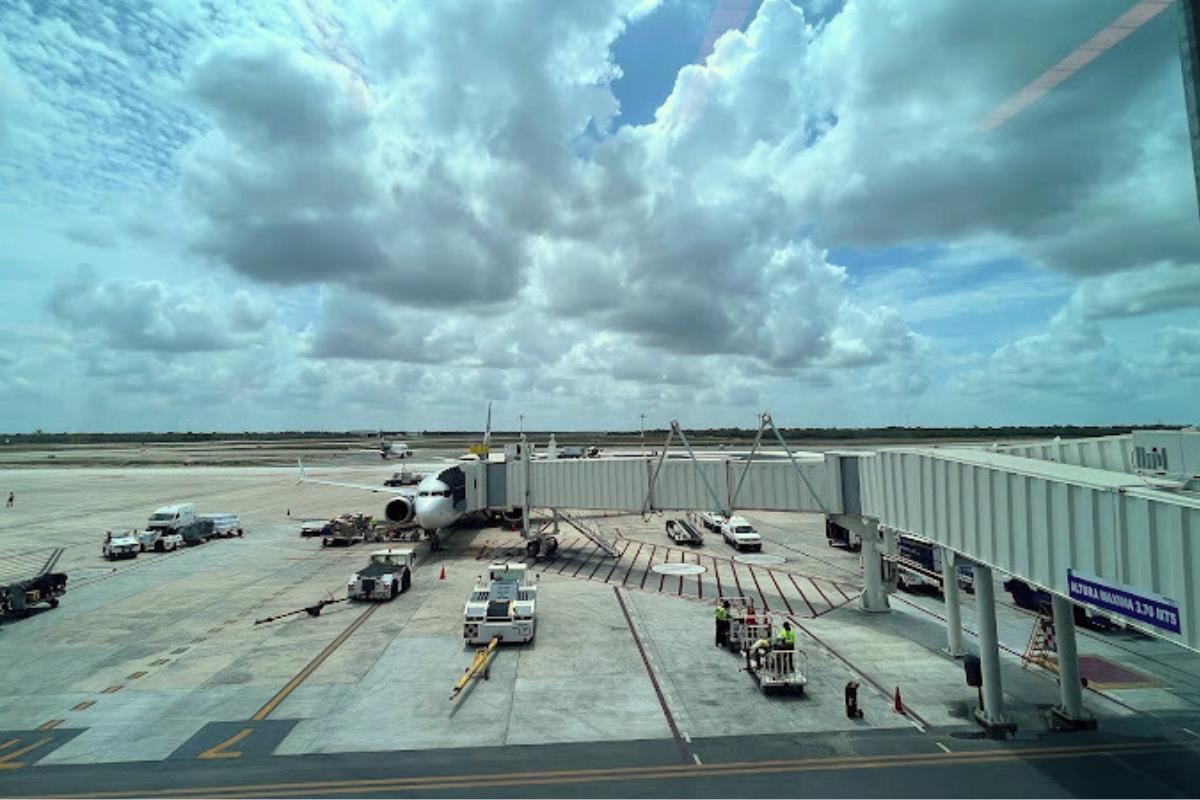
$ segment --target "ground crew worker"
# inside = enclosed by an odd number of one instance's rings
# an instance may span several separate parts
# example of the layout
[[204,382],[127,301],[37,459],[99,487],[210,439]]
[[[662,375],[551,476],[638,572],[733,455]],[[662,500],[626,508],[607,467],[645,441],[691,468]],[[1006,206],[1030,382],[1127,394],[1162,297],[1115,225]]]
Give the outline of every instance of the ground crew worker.
[[790,622],[785,621],[775,640],[773,649],[782,650],[793,650],[795,647],[795,633],[792,629]]
[[726,600],[717,605],[714,615],[715,619],[715,646],[719,647],[728,644],[730,626],[729,617],[730,602]]

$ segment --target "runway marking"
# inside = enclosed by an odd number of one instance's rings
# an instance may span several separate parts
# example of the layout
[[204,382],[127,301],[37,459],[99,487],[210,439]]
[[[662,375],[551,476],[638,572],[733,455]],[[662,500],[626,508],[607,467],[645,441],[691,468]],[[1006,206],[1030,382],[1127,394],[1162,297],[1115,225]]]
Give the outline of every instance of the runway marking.
[[26,762],[13,761],[15,759],[40,747],[52,741],[54,737],[45,737],[25,747],[15,750],[0,757],[0,769],[18,769],[25,766]]
[[789,573],[788,576],[794,586],[809,609],[811,614],[814,618],[818,616],[816,610],[796,581],[794,576]]
[[232,751],[226,750],[248,736],[253,732],[253,728],[243,728],[235,734],[219,744],[200,753],[196,758],[205,760],[218,759],[233,759],[238,758],[242,755],[242,751]]
[[101,692],[104,694],[113,694],[120,690],[124,686],[120,684],[116,684],[108,687]]
[[645,543],[639,542],[638,544],[638,548],[633,557],[629,563],[629,567],[626,571],[621,583],[622,587],[626,584],[636,562],[639,557],[644,544]]
[[774,584],[781,599],[782,599],[789,614],[794,614],[793,608],[788,600],[775,576],[774,570],[767,569],[766,571]]
[[943,751],[948,754],[952,752],[946,745],[941,742],[934,743]]
[[187,651],[190,648],[185,646],[176,649],[170,652],[176,655],[181,654]]
[[136,671],[128,676],[127,676],[126,680],[136,680],[148,674],[144,671]]
[[700,758],[697,754],[693,753],[692,756],[694,763],[698,766],[703,766],[703,763]]
[[18,738],[12,738],[0,744],[0,750],[4,750],[22,741]]
[[52,719],[38,727],[38,731],[50,731],[62,724],[65,721],[62,719]]
[[381,608],[382,604],[372,604],[323,650],[299,673],[294,677],[273,697],[250,718],[254,721],[260,721],[266,718],[281,703],[339,647],[376,611]]
[[1182,727],[1181,730],[1186,733],[1196,738],[1200,738],[1200,734],[1198,734],[1190,729],[1186,727]]
[[162,658],[150,663],[150,666],[155,667],[164,665],[170,662],[170,659]]
[[475,789],[630,780],[663,780],[704,779],[735,775],[901,768],[916,766],[956,766],[1100,756],[1131,752],[1156,753],[1188,751],[1184,745],[1166,742],[1137,742],[1123,744],[1032,747],[977,751],[866,756],[847,756],[699,764],[690,759],[684,764],[647,766],[468,774],[255,784],[113,791],[55,796],[65,798],[122,798],[134,794],[162,797],[269,796],[384,793],[389,792],[426,792],[442,789]]
[[75,711],[80,711],[85,710],[89,708],[96,702],[92,700],[88,700],[79,703],[71,709]]

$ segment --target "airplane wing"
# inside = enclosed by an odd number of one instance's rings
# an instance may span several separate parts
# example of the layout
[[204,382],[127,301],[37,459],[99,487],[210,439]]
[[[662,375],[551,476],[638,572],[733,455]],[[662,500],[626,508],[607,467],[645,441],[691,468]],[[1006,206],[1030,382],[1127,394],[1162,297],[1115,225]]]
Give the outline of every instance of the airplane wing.
[[411,497],[417,495],[417,490],[413,487],[393,487],[333,481],[309,477],[302,463],[298,459],[298,465],[300,472],[300,482],[357,489],[366,491]]

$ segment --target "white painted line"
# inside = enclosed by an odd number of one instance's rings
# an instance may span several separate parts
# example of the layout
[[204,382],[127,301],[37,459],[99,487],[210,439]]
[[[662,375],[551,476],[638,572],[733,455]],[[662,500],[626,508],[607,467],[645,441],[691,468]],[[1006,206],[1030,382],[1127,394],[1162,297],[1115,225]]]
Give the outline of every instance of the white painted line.
[[946,745],[941,742],[936,742],[936,745],[943,751],[948,754],[952,752]]
[[686,742],[690,744],[691,740],[690,736],[687,732],[683,732],[682,736]]
[[703,765],[703,763],[700,758],[697,754],[693,753],[692,757],[697,766]]
[[1182,731],[1196,738],[1200,738],[1200,734],[1199,734],[1194,731],[1190,729],[1185,727],[1181,727]]

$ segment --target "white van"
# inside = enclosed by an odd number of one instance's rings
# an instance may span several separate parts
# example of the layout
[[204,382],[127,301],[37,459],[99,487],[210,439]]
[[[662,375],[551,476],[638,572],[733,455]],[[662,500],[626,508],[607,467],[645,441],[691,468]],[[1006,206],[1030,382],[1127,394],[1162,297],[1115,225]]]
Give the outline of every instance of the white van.
[[151,515],[147,523],[147,529],[168,532],[174,532],[195,520],[194,504],[188,503],[170,506],[160,507]]

